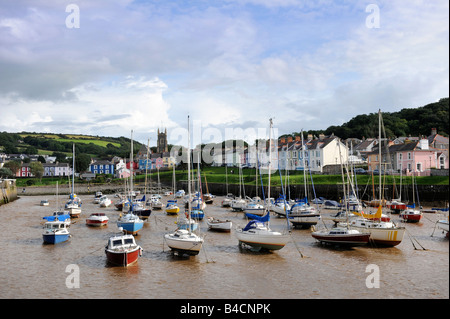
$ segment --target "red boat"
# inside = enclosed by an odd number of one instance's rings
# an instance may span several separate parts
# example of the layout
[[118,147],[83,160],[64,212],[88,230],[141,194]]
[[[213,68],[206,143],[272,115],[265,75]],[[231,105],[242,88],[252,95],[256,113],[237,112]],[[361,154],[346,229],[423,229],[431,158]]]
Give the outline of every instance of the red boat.
[[105,213],[100,213],[102,212],[98,213],[92,213],[86,220],[86,225],[91,226],[99,227],[102,226],[106,226],[108,222],[109,218],[107,217]]
[[423,215],[421,211],[417,210],[415,210],[412,208],[408,208],[400,214],[400,218],[404,220],[403,221],[412,223],[416,223],[420,221]]
[[402,212],[407,209],[407,207],[405,203],[395,200],[394,200],[387,204],[387,206],[392,212],[393,213],[397,213],[397,214]]
[[106,247],[105,246],[105,251],[108,262],[115,265],[122,266],[126,267],[136,262],[142,254],[142,248],[138,245],[136,243],[133,235],[118,235],[110,238]]

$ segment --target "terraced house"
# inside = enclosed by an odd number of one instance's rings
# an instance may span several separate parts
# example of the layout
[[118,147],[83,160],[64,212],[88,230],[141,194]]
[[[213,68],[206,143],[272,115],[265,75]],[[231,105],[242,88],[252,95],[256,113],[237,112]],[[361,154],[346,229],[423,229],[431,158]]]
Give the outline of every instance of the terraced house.
[[115,167],[114,163],[107,161],[95,161],[89,165],[89,171],[95,174],[114,174],[115,172]]

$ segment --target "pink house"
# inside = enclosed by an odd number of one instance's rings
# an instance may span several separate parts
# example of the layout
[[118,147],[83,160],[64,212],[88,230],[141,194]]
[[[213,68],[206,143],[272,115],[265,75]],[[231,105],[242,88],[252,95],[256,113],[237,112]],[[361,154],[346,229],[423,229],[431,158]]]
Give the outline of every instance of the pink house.
[[396,150],[391,149],[394,151],[394,165],[398,170],[402,169],[403,174],[410,175],[414,174],[417,176],[429,176],[432,169],[449,169],[449,161],[445,151],[429,147],[427,139],[422,139],[417,142],[405,144]]

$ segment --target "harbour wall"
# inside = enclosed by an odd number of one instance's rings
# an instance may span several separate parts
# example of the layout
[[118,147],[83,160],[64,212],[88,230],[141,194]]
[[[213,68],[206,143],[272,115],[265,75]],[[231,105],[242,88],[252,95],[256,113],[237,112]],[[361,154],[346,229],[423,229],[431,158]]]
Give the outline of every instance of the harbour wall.
[[15,200],[18,198],[17,194],[17,190],[15,180],[11,179],[7,179],[3,180],[0,180],[0,205],[6,204]]
[[[449,185],[417,185],[417,189],[414,194],[415,202],[422,205],[445,206],[449,203]],[[243,188],[238,185],[228,185],[220,183],[208,183],[208,188],[209,192],[217,196],[223,196],[229,193],[236,195],[253,197],[257,195],[262,198],[262,191],[260,185],[257,190],[255,186],[247,185]],[[343,188],[341,184],[328,184],[326,185],[315,185],[313,191],[310,185],[307,190],[309,199],[316,197],[323,197],[327,199],[339,201],[343,195]],[[80,184],[75,186],[75,192],[80,195],[94,195],[98,190],[106,194],[113,194],[125,191],[123,185],[107,184],[88,185]],[[19,189],[19,196],[34,195],[56,196],[56,186],[31,186],[24,189]],[[377,185],[373,190],[371,186],[362,185],[354,189],[362,200],[372,200],[374,193],[378,199],[379,189]],[[304,185],[291,185],[285,196],[292,199],[305,197]],[[154,185],[151,187],[147,188],[147,193],[156,193],[171,190],[172,186],[168,185],[162,184],[160,189]],[[395,192],[392,185],[386,185],[384,190],[385,198],[390,199],[399,195]],[[412,190],[403,189],[401,196],[402,202],[413,201],[413,195]],[[281,187],[271,187],[271,197],[276,198],[282,193]],[[61,186],[58,191],[59,195],[69,195],[71,190],[67,187]],[[183,189],[187,191],[187,181],[178,181],[176,189]],[[134,189],[144,192],[144,184],[135,184]],[[267,197],[267,187],[264,187],[265,197]],[[206,188],[203,184],[203,192],[206,192]]]

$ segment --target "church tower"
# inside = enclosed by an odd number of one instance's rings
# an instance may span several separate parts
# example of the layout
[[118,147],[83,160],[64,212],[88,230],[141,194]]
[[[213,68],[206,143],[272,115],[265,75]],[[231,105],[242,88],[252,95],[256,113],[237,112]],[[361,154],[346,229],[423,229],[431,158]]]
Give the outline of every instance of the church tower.
[[159,128],[158,127],[158,131],[157,136],[158,134],[157,141],[157,153],[161,153],[168,152],[167,133],[167,129],[165,128],[164,132],[160,132]]

